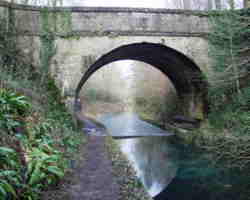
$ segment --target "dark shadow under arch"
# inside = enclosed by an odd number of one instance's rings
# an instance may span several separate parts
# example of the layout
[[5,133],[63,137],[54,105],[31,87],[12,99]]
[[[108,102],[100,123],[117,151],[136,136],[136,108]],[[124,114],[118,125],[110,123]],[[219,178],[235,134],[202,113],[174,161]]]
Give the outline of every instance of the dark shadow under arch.
[[121,60],[132,60],[141,61],[146,63],[158,69],[166,75],[172,82],[176,89],[178,96],[185,101],[193,101],[187,104],[195,104],[198,97],[198,101],[202,101],[203,108],[201,109],[206,110],[205,106],[207,86],[207,83],[203,76],[201,71],[197,65],[189,58],[183,54],[171,48],[161,44],[142,42],[144,43],[135,43],[119,47],[113,50],[99,58],[95,63],[90,66],[81,79],[77,87],[75,95],[75,107],[79,98],[80,90],[93,73],[95,73],[97,70],[110,63]]

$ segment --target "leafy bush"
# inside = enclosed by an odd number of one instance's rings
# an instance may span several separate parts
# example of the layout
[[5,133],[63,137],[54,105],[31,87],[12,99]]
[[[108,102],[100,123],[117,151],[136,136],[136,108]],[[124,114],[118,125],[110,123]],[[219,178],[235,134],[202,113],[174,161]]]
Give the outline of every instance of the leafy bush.
[[249,142],[250,138],[250,90],[249,77],[250,62],[249,57],[250,33],[249,22],[250,16],[249,9],[237,11],[233,10],[220,12],[218,16],[212,16],[212,24],[213,32],[209,35],[210,47],[210,54],[214,62],[214,72],[212,77],[210,77],[209,99],[210,105],[210,112],[208,116],[209,123],[212,129],[209,131],[214,133],[210,140],[203,140],[202,147],[213,152],[215,161],[220,161],[225,164],[225,167],[241,169],[240,170],[249,168],[250,154]]
[[156,96],[150,96],[146,98],[144,97],[137,97],[135,100],[135,107],[136,111],[138,111],[143,118],[164,124],[168,121],[171,120],[171,116],[178,114],[180,111],[178,99],[174,93],[169,93],[167,97],[161,98],[160,98]]
[[249,122],[249,118],[250,86],[248,80],[249,76],[250,62],[248,55],[250,42],[250,30],[248,24],[247,26],[250,17],[248,11],[236,11],[232,10],[222,12],[220,16],[212,17],[213,31],[210,35],[209,39],[211,46],[210,53],[214,61],[214,67],[215,71],[213,77],[210,78],[211,86],[209,89],[210,107],[210,111],[209,118],[211,122],[215,127],[220,128],[234,129],[233,132],[240,131],[248,124],[244,122]]
[[27,114],[27,112],[30,107],[30,105],[27,100],[26,97],[18,95],[15,93],[8,91],[4,89],[0,89],[0,129],[2,129],[8,132],[9,133],[13,133],[14,129],[21,125],[21,121],[23,121],[19,119],[23,117]]
[[1,200],[8,197],[17,197],[17,194],[14,185],[16,185],[20,183],[20,179],[19,168],[20,164],[17,153],[13,150],[14,149],[4,147],[0,147],[0,198]]
[[[67,111],[60,95],[59,91],[55,85],[54,81],[50,79],[49,72],[49,67],[50,61],[56,50],[54,42],[54,35],[45,28],[41,38],[42,46],[40,54],[41,64],[41,68],[33,66],[22,54],[16,45],[15,22],[14,12],[9,9],[9,20],[0,18],[0,122],[0,200],[14,200],[18,199],[27,200],[35,200],[40,199],[41,192],[45,190],[51,185],[58,184],[69,168],[69,163],[78,147],[81,142],[80,138],[81,134],[73,129],[72,117]],[[20,91],[31,98],[28,99],[24,96],[13,91]],[[42,19],[45,24],[50,21],[46,16]],[[36,96],[43,98],[37,100]]]
[[[45,108],[46,112],[38,114],[25,97],[8,90],[0,89],[0,118],[2,133],[2,139],[8,135],[10,142],[6,143],[2,142],[0,145],[0,200],[11,199],[37,200],[40,196],[41,192],[50,186],[57,184],[62,178],[70,165],[70,159],[80,143],[79,138],[81,134],[73,130],[72,126],[71,117],[67,112],[64,105],[60,102],[56,104],[56,99],[50,98],[49,103]],[[24,127],[20,133],[17,128],[22,125]],[[55,95],[55,91],[50,93]]]

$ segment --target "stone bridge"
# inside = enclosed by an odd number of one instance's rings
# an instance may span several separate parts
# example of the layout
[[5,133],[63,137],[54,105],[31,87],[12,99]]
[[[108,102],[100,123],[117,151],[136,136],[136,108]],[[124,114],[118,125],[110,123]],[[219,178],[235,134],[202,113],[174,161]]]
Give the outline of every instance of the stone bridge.
[[5,17],[15,16],[14,21],[18,31],[18,45],[26,58],[37,67],[41,64],[40,54],[42,50],[42,38],[49,33],[54,35],[53,43],[56,47],[56,51],[50,62],[50,70],[64,96],[73,97],[75,94],[78,99],[81,87],[94,72],[105,65],[115,61],[127,59],[142,61],[151,65],[157,68],[169,77],[175,87],[180,98],[182,99],[185,110],[185,114],[193,118],[199,119],[203,119],[206,108],[206,90],[207,84],[204,77],[213,70],[209,67],[208,44],[206,37],[210,29],[207,14],[202,12],[179,10],[155,9],[131,8],[112,8],[78,7],[63,8],[59,7],[53,8],[43,8],[20,5],[13,5],[6,3],[0,2],[0,16]]

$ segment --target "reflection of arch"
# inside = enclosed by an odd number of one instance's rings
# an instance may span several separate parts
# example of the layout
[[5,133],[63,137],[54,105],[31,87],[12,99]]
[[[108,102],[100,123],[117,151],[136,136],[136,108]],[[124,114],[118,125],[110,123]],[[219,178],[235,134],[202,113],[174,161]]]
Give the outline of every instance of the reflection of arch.
[[144,43],[135,43],[119,47],[104,55],[95,62],[94,64],[90,66],[81,79],[77,87],[76,91],[75,102],[79,99],[79,94],[82,87],[86,82],[92,74],[102,67],[112,62],[120,60],[135,60],[144,62],[149,64],[163,72],[171,80],[177,91],[178,95],[183,102],[184,113],[190,117],[201,119],[204,117],[206,94],[206,89],[207,83],[202,77],[202,73],[198,66],[190,59],[181,53],[169,47],[162,45],[163,44],[148,43],[142,42]]

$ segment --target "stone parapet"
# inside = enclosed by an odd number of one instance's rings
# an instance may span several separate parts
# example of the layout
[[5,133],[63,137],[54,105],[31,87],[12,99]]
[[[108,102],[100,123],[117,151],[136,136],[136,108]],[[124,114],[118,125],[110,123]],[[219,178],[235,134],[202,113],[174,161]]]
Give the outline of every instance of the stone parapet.
[[[30,35],[41,35],[42,33],[43,12],[47,12],[51,13],[55,20],[50,20],[54,24],[50,27],[53,27],[53,31],[59,36],[65,37],[76,36],[109,36],[111,37],[119,35],[126,36],[135,35],[164,36],[204,36],[208,34],[209,30],[209,24],[208,19],[204,13],[196,11],[159,9],[133,8],[112,8],[90,7],[59,7],[51,8],[19,5],[0,2],[0,8],[2,7],[13,9],[16,17],[16,23],[19,29],[19,34]],[[65,25],[66,20],[70,26],[67,30],[60,27]],[[63,13],[68,13],[66,18]]]

